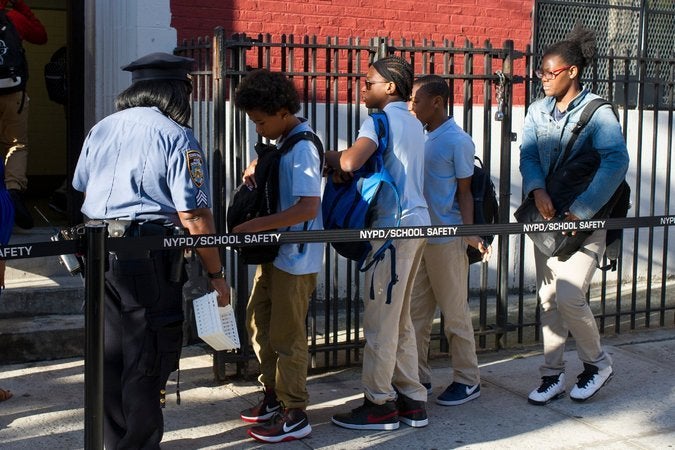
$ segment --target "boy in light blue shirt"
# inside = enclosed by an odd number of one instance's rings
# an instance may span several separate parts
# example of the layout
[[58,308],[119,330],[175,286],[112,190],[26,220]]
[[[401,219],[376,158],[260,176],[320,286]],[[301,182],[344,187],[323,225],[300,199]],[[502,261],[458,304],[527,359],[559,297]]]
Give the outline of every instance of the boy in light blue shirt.
[[[310,297],[317,285],[317,275],[323,264],[323,244],[319,243],[283,244],[274,262],[257,266],[253,287],[247,307],[247,323],[253,347],[260,364],[260,381],[264,388],[264,396],[258,404],[241,412],[242,421],[262,424],[249,428],[248,435],[259,441],[272,443],[304,438],[312,431],[305,411],[308,403],[306,384],[308,361],[308,348],[305,323]],[[322,164],[318,149],[309,140],[300,140],[287,152],[281,156],[279,166],[279,205],[277,213],[252,219],[235,227],[233,233],[246,233],[275,230],[302,230],[306,223],[309,230],[322,230],[321,204]],[[312,130],[306,120],[295,115],[300,109],[298,94],[292,82],[283,74],[260,69],[249,73],[238,86],[234,100],[237,107],[243,109],[256,127],[256,132],[266,138],[275,140],[278,147],[293,134]],[[256,159],[244,172],[244,182],[250,187],[255,186]]]
[[[441,237],[428,239],[415,280],[411,300],[411,316],[415,330],[418,355],[420,381],[431,394],[431,370],[428,363],[430,335],[436,307],[440,307],[444,317],[445,333],[451,348],[453,374],[450,385],[437,399],[437,403],[445,406],[458,405],[476,398],[480,395],[480,382],[472,321],[467,299],[469,262],[466,252],[467,244],[476,247],[484,256],[484,261],[489,257],[490,249],[478,235],[463,237]],[[449,98],[449,89],[445,81],[439,76],[429,75],[415,81],[411,98],[411,110],[426,127],[424,193],[428,206],[432,225],[473,224],[473,197],[471,191],[471,179],[474,168],[474,145],[470,136],[462,130],[446,112]]]

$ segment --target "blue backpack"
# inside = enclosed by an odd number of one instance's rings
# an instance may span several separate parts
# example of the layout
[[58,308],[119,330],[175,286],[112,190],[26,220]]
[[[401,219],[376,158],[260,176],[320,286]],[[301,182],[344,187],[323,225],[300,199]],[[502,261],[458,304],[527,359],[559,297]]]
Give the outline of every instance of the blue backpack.
[[[384,166],[383,156],[389,145],[389,125],[387,117],[384,111],[370,114],[373,119],[378,140],[378,147],[364,165],[353,173],[353,178],[350,182],[334,183],[331,177],[328,177],[322,200],[322,210],[324,229],[359,229],[399,227],[402,209],[398,191],[391,176]],[[390,303],[393,286],[397,281],[395,265],[395,249],[392,239],[387,239],[379,248],[373,251],[370,241],[346,242],[335,242],[331,244],[338,254],[346,258],[357,262],[359,270],[364,272],[384,259],[386,250],[391,251],[391,281],[388,288],[386,303]],[[371,282],[370,298],[374,300],[374,290]]]

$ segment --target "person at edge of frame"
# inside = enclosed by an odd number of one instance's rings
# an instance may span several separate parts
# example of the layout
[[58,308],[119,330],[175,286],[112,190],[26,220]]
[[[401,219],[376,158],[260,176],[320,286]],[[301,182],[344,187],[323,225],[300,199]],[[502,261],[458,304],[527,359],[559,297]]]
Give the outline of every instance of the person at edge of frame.
[[[428,239],[415,280],[411,296],[411,316],[415,331],[418,355],[420,380],[430,396],[432,391],[431,378],[431,369],[428,362],[429,346],[433,319],[438,305],[444,317],[444,331],[451,348],[452,377],[450,385],[436,398],[436,403],[445,406],[461,405],[480,396],[480,375],[477,358],[472,320],[467,297],[469,264],[467,253],[467,244],[477,248],[486,262],[493,248],[484,242],[482,238],[473,235],[462,237],[441,237]],[[475,146],[470,135],[463,130],[446,111],[450,95],[449,86],[439,75],[428,75],[415,80],[410,103],[411,111],[425,126],[426,134],[425,155],[424,193],[428,206],[432,225],[473,224],[474,210],[474,201],[471,189],[471,181],[474,169]]]
[[[0,245],[4,246],[8,244],[13,230],[14,218],[14,205],[9,193],[6,188],[4,182],[4,176],[5,172],[4,161],[0,160]],[[5,288],[5,280],[6,260],[0,259],[0,295]],[[6,401],[13,397],[13,393],[8,389],[4,389],[0,388],[0,402]]]
[[[27,172],[29,151],[28,136],[30,101],[26,88],[28,77],[28,64],[25,58],[25,51],[22,44],[24,41],[37,45],[46,45],[48,38],[46,29],[24,0],[0,0],[0,14],[4,14],[16,31],[20,42],[15,42],[10,38],[11,32],[9,22],[2,30],[3,39],[0,48],[0,64],[4,69],[0,75],[0,148],[4,150],[5,164],[5,183],[15,208],[15,224],[22,229],[32,229],[35,221],[25,203],[25,196],[28,186]],[[14,68],[4,67],[18,51],[24,63]],[[19,75],[12,71],[17,68],[20,74],[22,65],[26,76]],[[7,68],[13,72],[7,73]],[[12,46],[17,44],[18,48]]]
[[[419,382],[417,352],[410,312],[410,297],[414,277],[421,260],[425,239],[395,240],[395,264],[398,281],[393,286],[390,303],[386,303],[387,287],[392,280],[391,265],[392,252],[386,252],[383,261],[366,271],[364,292],[373,292],[375,299],[364,299],[364,335],[366,339],[363,358],[362,381],[364,392],[363,404],[349,412],[333,415],[332,422],[341,427],[359,430],[396,430],[401,422],[413,427],[423,427],[428,425],[426,406],[427,395],[425,387]],[[422,124],[408,112],[407,102],[411,95],[413,80],[413,67],[401,57],[387,57],[374,62],[369,68],[361,91],[366,107],[380,109],[386,113],[390,126],[389,148],[384,152],[384,165],[392,177],[402,203],[401,226],[425,226],[431,223],[423,193],[424,159],[424,133]],[[368,117],[362,124],[357,138],[353,145],[344,151],[326,151],[326,164],[334,179],[345,177],[362,166],[377,149],[378,141],[372,117]],[[381,244],[374,242],[372,248],[379,248]]]
[[[619,122],[609,105],[600,107],[584,128],[570,153],[570,158],[581,151],[598,151],[601,163],[587,189],[576,198],[567,211],[556,211],[546,187],[546,173],[556,164],[587,104],[598,97],[581,84],[581,75],[596,53],[595,32],[578,24],[565,39],[553,44],[544,51],[540,69],[534,73],[542,80],[545,97],[531,104],[525,118],[520,156],[520,169],[523,179],[523,192],[534,198],[535,205],[545,220],[564,215],[565,220],[589,219],[607,202],[625,177],[630,161]],[[544,361],[540,368],[541,384],[528,395],[529,404],[544,405],[565,395],[566,389],[564,352],[568,333],[574,337],[578,356],[585,367],[570,390],[570,398],[581,403],[594,396],[613,376],[612,358],[602,347],[598,328],[592,311],[586,300],[586,294],[597,267],[597,261],[605,252],[606,230],[596,230],[584,242],[580,250],[564,262],[555,257],[548,258],[534,246],[534,253],[538,293],[541,301],[541,318],[544,354]]]
[[[311,294],[316,289],[318,272],[322,269],[324,244],[320,243],[282,244],[273,262],[258,265],[247,308],[247,324],[253,347],[260,364],[259,380],[263,387],[263,396],[258,404],[241,412],[240,419],[250,423],[263,423],[247,429],[247,434],[258,441],[272,443],[300,439],[309,435],[312,430],[306,411],[309,398],[306,385],[308,365],[308,348],[305,322]],[[277,213],[255,218],[234,227],[233,233],[248,233],[281,229],[294,231],[323,229],[321,206],[322,174],[322,162],[317,147],[309,140],[300,140],[279,158],[279,200]],[[282,73],[259,69],[247,74],[237,88],[234,100],[236,107],[244,111],[256,127],[256,132],[265,138],[275,140],[278,148],[282,147],[285,140],[298,133],[313,131],[306,119],[295,115],[300,111],[299,96],[291,80]],[[246,169],[243,176],[244,183],[252,189],[255,185],[256,158]]]
[[[131,73],[132,84],[116,98],[116,112],[98,122],[86,137],[74,174],[72,186],[86,195],[81,210],[86,218],[106,221],[110,237],[166,236],[183,233],[184,228],[192,235],[216,233],[211,209],[208,176],[201,148],[189,126],[192,88],[190,71],[194,60],[165,53],[151,53],[121,68]],[[159,450],[164,428],[162,410],[165,386],[170,373],[178,368],[182,346],[182,288],[186,278],[182,249],[150,251],[138,248],[110,253],[105,278],[104,418],[104,441],[107,449],[138,448]],[[230,296],[218,248],[197,248],[197,252],[217,294],[220,307],[229,304]]]

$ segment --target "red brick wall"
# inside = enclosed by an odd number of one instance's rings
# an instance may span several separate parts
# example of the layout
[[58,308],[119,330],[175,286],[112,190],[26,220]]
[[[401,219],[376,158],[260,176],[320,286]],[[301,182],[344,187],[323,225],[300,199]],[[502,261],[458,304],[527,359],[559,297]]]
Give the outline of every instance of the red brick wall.
[[177,29],[179,39],[210,35],[216,26],[222,26],[228,33],[242,32],[250,34],[267,33],[274,35],[286,34],[369,38],[377,36],[420,40],[424,38],[440,41],[446,39],[462,42],[467,38],[472,42],[478,44],[489,38],[496,47],[507,39],[513,40],[517,49],[523,49],[531,40],[531,14],[534,0],[417,0],[292,0],[171,0],[172,26]]
[[[373,37],[387,37],[399,42],[403,38],[408,42],[413,38],[417,44],[424,39],[433,40],[438,44],[445,40],[454,41],[455,45],[463,46],[467,39],[477,47],[482,47],[487,39],[496,47],[501,47],[506,39],[513,40],[516,50],[524,50],[531,40],[533,0],[397,0],[295,0],[291,1],[273,0],[171,0],[172,26],[177,29],[179,41],[200,36],[211,36],[215,27],[222,26],[227,34],[243,32],[252,36],[270,33],[276,42],[281,34],[294,34],[297,43],[305,35],[316,35],[319,42],[325,42],[326,37],[338,37],[341,43],[351,36],[366,39]],[[517,88],[515,98],[517,103],[522,103],[522,95]],[[516,66],[516,71],[525,66],[520,61]]]

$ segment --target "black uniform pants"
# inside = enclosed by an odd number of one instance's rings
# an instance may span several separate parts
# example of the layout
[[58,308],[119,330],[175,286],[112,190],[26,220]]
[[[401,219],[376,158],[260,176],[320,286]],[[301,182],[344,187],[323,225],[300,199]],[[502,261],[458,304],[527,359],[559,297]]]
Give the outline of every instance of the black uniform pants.
[[110,265],[105,277],[105,339],[104,372],[104,439],[107,450],[126,449],[158,449],[163,433],[163,418],[160,402],[160,390],[164,389],[170,373],[177,368],[182,346],[182,282],[170,282],[167,275],[172,261],[168,252],[157,252],[148,258],[136,259],[118,259],[112,254],[108,260]]

